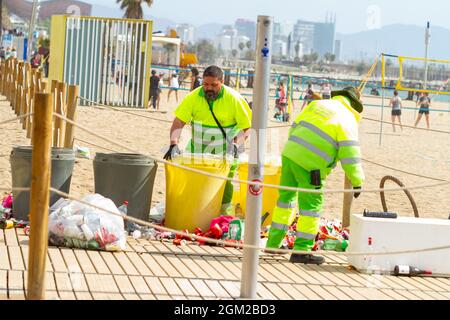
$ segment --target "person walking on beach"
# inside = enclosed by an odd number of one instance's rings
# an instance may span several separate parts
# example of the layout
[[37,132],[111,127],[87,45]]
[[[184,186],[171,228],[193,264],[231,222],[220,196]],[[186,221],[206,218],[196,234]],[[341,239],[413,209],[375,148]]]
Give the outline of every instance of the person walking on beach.
[[311,82],[310,84],[309,82],[308,87],[303,97],[304,101],[302,106],[301,109],[302,111],[303,109],[303,108],[311,102],[313,101],[314,92],[313,89]]
[[[363,108],[359,92],[352,86],[339,91],[332,91],[332,100],[318,100],[312,102],[300,113],[289,132],[289,138],[282,153],[281,186],[317,190],[322,189],[328,176],[339,161],[346,175],[349,179],[354,189],[360,189],[365,179],[361,161],[361,154],[358,138],[358,123],[361,119]],[[265,252],[274,253],[274,249],[280,248],[288,230],[296,216],[296,206],[299,210],[294,250],[311,251],[314,245],[319,226],[324,197],[323,193],[313,193],[290,191],[280,189],[278,201],[273,213],[273,217]],[[290,262],[294,263],[315,264],[321,264],[325,261],[323,257],[310,254],[293,254],[290,258]],[[360,193],[355,191],[354,198],[359,197]]]
[[192,91],[201,86],[201,78],[199,74],[199,70],[197,68],[193,67],[191,70],[192,75],[191,82],[191,91]]
[[395,119],[397,118],[400,125],[401,130],[403,131],[403,128],[401,122],[401,114],[402,100],[398,95],[398,91],[394,90],[394,96],[390,101],[390,107],[392,107],[391,116],[393,129],[394,133],[396,131],[395,126]]
[[176,101],[178,104],[178,92],[180,85],[179,86],[178,75],[175,73],[174,73],[171,78],[170,82],[170,86],[168,94],[168,100],[167,100],[169,103],[171,93],[174,92],[175,92]]
[[429,111],[431,104],[431,100],[429,97],[427,92],[423,92],[417,103],[417,106],[420,106],[419,111],[415,124],[416,128],[417,126],[420,121],[422,117],[422,115],[425,115],[426,122],[428,130],[429,129],[430,129],[429,117],[430,111]]
[[330,83],[326,80],[322,86],[322,90],[321,91],[323,100],[324,99],[330,99],[331,97],[331,92],[332,88]]
[[[187,123],[192,125],[192,138],[186,150],[191,153],[202,154],[206,153],[225,156],[227,153],[237,159],[239,146],[244,144],[248,131],[251,126],[252,112],[246,101],[238,92],[224,84],[223,70],[216,66],[210,66],[204,70],[202,86],[189,93],[183,100],[175,111],[175,116],[170,133],[170,147],[164,157],[165,160],[170,160],[180,152],[178,145],[182,130]],[[233,184],[227,180],[222,203],[221,213],[226,215],[233,214],[232,198],[233,194]],[[237,167],[237,161],[231,167],[229,177],[234,177]]]
[[275,108],[276,110],[274,117],[275,118],[283,122],[289,122],[286,110],[287,102],[286,92],[284,87],[284,83],[280,81],[277,91],[277,96]]
[[[152,105],[154,110],[159,110],[159,106],[157,102],[158,102],[160,94],[160,79],[155,70],[152,70],[151,74],[152,74],[151,78],[150,79],[150,97]],[[149,100],[149,104],[150,106],[150,102]]]

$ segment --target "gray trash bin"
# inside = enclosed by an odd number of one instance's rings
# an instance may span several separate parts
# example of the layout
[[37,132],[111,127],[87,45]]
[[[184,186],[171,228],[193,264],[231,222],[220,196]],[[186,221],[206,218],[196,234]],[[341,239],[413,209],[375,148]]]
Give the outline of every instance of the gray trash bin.
[[94,160],[94,170],[95,192],[100,194],[112,200],[118,208],[126,201],[128,201],[128,215],[142,220],[149,221],[149,215],[151,204],[154,182],[157,170],[157,164],[155,160],[146,156],[138,154],[114,153],[109,154],[103,153],[97,153]]
[[[57,148],[52,148],[51,155],[51,187],[66,193],[70,193],[70,187],[75,159],[75,153],[73,149]],[[10,158],[12,181],[12,188],[27,188],[31,187],[32,166],[32,146],[15,146],[11,153]],[[17,192],[13,191],[13,210],[14,218],[24,220],[29,220],[29,213],[30,191],[21,191]],[[50,198],[50,206],[61,198],[61,196],[51,191]]]

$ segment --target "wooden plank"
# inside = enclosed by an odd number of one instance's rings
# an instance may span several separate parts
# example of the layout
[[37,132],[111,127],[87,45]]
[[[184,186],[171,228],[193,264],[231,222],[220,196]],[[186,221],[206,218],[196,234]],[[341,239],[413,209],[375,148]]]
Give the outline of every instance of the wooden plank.
[[216,297],[214,293],[209,288],[204,281],[205,280],[195,279],[191,279],[190,281],[193,286],[199,293],[203,298],[214,298]]
[[171,277],[179,277],[181,276],[179,272],[176,270],[165,256],[161,254],[155,254],[154,256],[156,260],[163,270]]
[[140,254],[141,258],[151,271],[154,275],[159,276],[166,276],[168,275],[164,270],[158,263],[154,257],[149,253],[142,253],[144,254]]
[[4,230],[5,240],[5,244],[8,246],[16,246],[16,248],[19,244],[17,240],[17,236],[16,235],[14,227],[13,229],[6,229]]
[[338,300],[337,297],[330,293],[326,288],[334,287],[335,286],[330,286],[312,285],[306,285],[323,299],[326,300]]
[[80,269],[78,272],[69,272],[68,276],[69,276],[70,283],[72,287],[77,300],[92,300],[93,298],[89,290],[84,274],[83,274]]
[[395,292],[403,296],[408,300],[423,300],[422,298],[418,297],[419,296],[413,294],[412,292],[408,290],[404,290],[394,289],[394,293]]
[[290,300],[291,298],[291,296],[287,293],[280,287],[276,284],[278,283],[267,282],[263,282],[265,283],[261,283],[278,299],[285,300]]
[[[55,278],[53,272],[48,272],[48,270],[45,277],[46,285],[46,292],[45,296],[46,300],[58,300],[59,296],[57,290]],[[25,273],[24,278],[26,284],[27,282],[27,273]]]
[[240,285],[238,282],[225,280],[221,280],[220,283],[230,295],[233,298],[239,298],[240,296]]
[[178,278],[174,279],[185,296],[190,297],[200,297],[199,293],[198,293],[189,281],[188,279],[182,278]]
[[322,275],[330,279],[338,286],[361,286],[361,284],[355,280],[350,276],[349,275],[346,268],[342,266],[335,266],[327,265],[325,266],[319,266],[319,270],[322,270]]
[[231,298],[231,296],[221,285],[218,280],[205,280],[205,284],[209,287],[216,297],[220,298],[227,299]]
[[381,291],[375,288],[374,288],[354,287],[353,289],[365,297],[370,300],[391,300],[391,298],[387,295],[385,294]]
[[9,260],[10,258],[11,268],[13,270],[25,270],[25,267],[24,262],[22,257],[22,253],[19,246],[8,246]]
[[113,255],[116,259],[117,261],[120,265],[127,275],[139,275],[139,273],[131,262],[128,258],[126,254],[123,252],[114,252]]
[[344,286],[338,288],[342,291],[352,299],[355,300],[367,300],[365,297],[358,292],[349,287]]
[[166,258],[173,267],[179,272],[182,277],[187,278],[195,278],[195,276],[187,265],[185,265],[179,257],[172,255],[167,255]]
[[115,255],[111,252],[100,251],[99,253],[100,255],[103,259],[105,263],[108,267],[112,274],[117,275],[126,275],[125,271],[123,269],[118,262],[114,256]]
[[322,300],[322,298],[316,293],[307,286],[306,285],[298,284],[293,284],[292,286],[300,293],[309,300]]
[[74,249],[73,251],[84,273],[95,273],[97,272],[94,266],[88,256],[86,252],[86,251],[79,249]]
[[416,280],[421,277],[402,277],[402,280],[406,281],[408,283],[417,289],[421,291],[425,291],[430,290],[430,288],[422,283]]
[[0,247],[6,245],[6,241],[4,231],[3,229],[0,229]]
[[307,297],[304,295],[299,291],[291,284],[285,283],[280,283],[279,285],[284,291],[288,292],[291,297],[295,300],[307,300]]
[[110,270],[100,254],[99,251],[89,250],[86,253],[95,269],[97,274],[111,274],[111,270]]
[[85,274],[86,281],[90,292],[95,300],[112,300],[123,299],[117,286],[112,275],[103,275],[91,273],[87,273],[89,274]]
[[[27,270],[28,268],[29,246],[20,246],[19,248],[21,249],[22,255],[25,265],[25,269]],[[51,263],[50,257],[48,252],[47,251],[46,259],[46,263],[45,268],[46,266],[46,271],[54,271],[52,261]]]
[[192,272],[194,273],[196,279],[197,278],[206,279],[210,277],[210,276],[197,265],[197,261],[199,260],[203,260],[201,257],[197,256],[185,256],[181,257],[180,255],[180,259],[184,264],[189,267]]
[[409,292],[412,293],[420,298],[424,300],[434,300],[436,299],[427,293],[429,292],[426,292],[418,290],[413,290]]
[[24,271],[15,270],[12,270],[8,271],[8,281],[9,299],[16,300],[24,300],[25,298],[25,291],[23,275],[24,275]]
[[4,300],[8,299],[8,294],[7,277],[7,271],[5,270],[0,270],[0,300]]
[[150,270],[142,259],[140,254],[138,254],[135,252],[127,252],[126,255],[133,265],[138,271],[140,275],[146,276],[150,276],[154,275],[152,271]]
[[393,300],[406,300],[408,299],[394,290],[392,289],[380,289],[380,291],[389,296]]
[[440,278],[426,277],[428,278],[423,278],[424,280],[426,279],[426,281],[435,285],[441,288],[441,289],[437,291],[443,291],[450,292],[450,283],[446,283],[443,281],[439,281],[442,279]]
[[135,290],[136,294],[138,294],[141,299],[146,300],[154,300],[156,299],[154,295],[153,295],[144,278],[140,276],[129,276],[129,280],[130,280]]
[[[264,280],[270,282],[271,282],[284,281],[282,280],[281,280],[275,275],[272,272],[274,268],[269,265],[268,265],[261,263],[260,264],[258,270],[259,270],[258,275],[259,276],[263,277]],[[287,280],[285,279],[284,279],[285,282]]]
[[235,279],[235,277],[229,270],[221,268],[221,264],[213,257],[203,257],[203,259],[207,262],[210,267],[218,271],[222,276],[224,278],[228,280],[233,279]]
[[48,252],[52,266],[55,272],[65,272],[67,271],[67,267],[64,261],[64,259],[59,249],[55,247],[48,247]]
[[346,295],[343,291],[339,290],[339,288],[334,286],[325,286],[323,287],[327,289],[326,290],[335,296],[339,300],[351,300],[350,296]]
[[208,278],[212,279],[217,280],[225,279],[222,273],[217,270],[210,265],[208,260],[207,262],[203,257],[191,257],[196,263],[200,269],[204,271],[208,276]]
[[318,265],[305,265],[304,267],[305,269],[310,271],[310,275],[318,280],[321,284],[326,285],[336,285],[338,284],[334,282],[330,279],[326,277],[322,274],[323,272]]
[[[293,280],[291,281],[294,283],[301,284],[305,284],[308,282],[298,274],[287,268],[285,263],[279,263],[276,265],[276,269],[283,274],[289,275],[289,278]],[[268,265],[267,261],[266,263],[261,263],[261,265]],[[272,263],[269,264],[272,265]]]
[[10,270],[11,268],[9,260],[8,247],[4,245],[0,245],[0,269],[3,270]]
[[239,280],[241,277],[241,269],[234,264],[232,260],[236,261],[234,258],[218,257],[213,258],[220,264],[222,269],[220,270],[227,270],[232,276],[227,279],[232,280]]
[[125,275],[113,275],[113,277],[118,287],[120,292],[124,298],[124,299],[129,300],[139,300],[140,298],[136,293],[135,289],[130,281],[130,279]]
[[56,286],[60,299],[65,300],[72,300],[76,299],[76,297],[73,291],[71,283],[69,276],[66,272],[55,272],[54,274],[56,285]]
[[177,285],[175,281],[171,278],[160,278],[160,280],[162,284],[167,291],[169,295],[173,296],[174,295],[183,295],[183,293]]
[[426,291],[425,293],[428,295],[432,297],[432,299],[437,300],[448,300],[448,298],[446,296],[439,292],[433,291]]
[[263,282],[258,282],[257,287],[257,295],[262,299],[271,300],[275,300],[278,298],[266,287],[268,286],[263,285]]
[[311,275],[311,271],[305,268],[305,265],[295,264],[288,262],[282,264],[287,267],[289,269],[294,273],[300,276],[306,280],[308,284],[322,284],[320,281]]
[[163,295],[167,295],[168,293],[166,290],[158,277],[144,277],[145,280],[152,293],[156,296]]

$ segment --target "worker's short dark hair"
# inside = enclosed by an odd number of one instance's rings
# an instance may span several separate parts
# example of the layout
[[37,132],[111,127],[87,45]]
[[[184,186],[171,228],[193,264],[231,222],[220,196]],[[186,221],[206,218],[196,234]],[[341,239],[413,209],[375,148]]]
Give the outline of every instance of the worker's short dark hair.
[[155,69],[154,71],[153,69],[151,72],[152,75],[155,75],[156,73]]
[[220,67],[213,65],[208,67],[207,67],[204,72],[203,77],[212,77],[216,78],[220,80],[223,80],[223,71]]
[[394,95],[398,95],[398,91],[396,89],[394,92]]

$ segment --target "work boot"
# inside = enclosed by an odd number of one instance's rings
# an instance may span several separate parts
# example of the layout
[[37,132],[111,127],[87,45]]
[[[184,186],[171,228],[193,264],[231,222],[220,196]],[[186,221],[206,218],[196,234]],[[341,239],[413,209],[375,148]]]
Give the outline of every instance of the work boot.
[[320,256],[315,256],[311,254],[291,254],[290,260],[288,260],[292,263],[315,264],[318,265],[323,264],[325,260],[324,257]]

